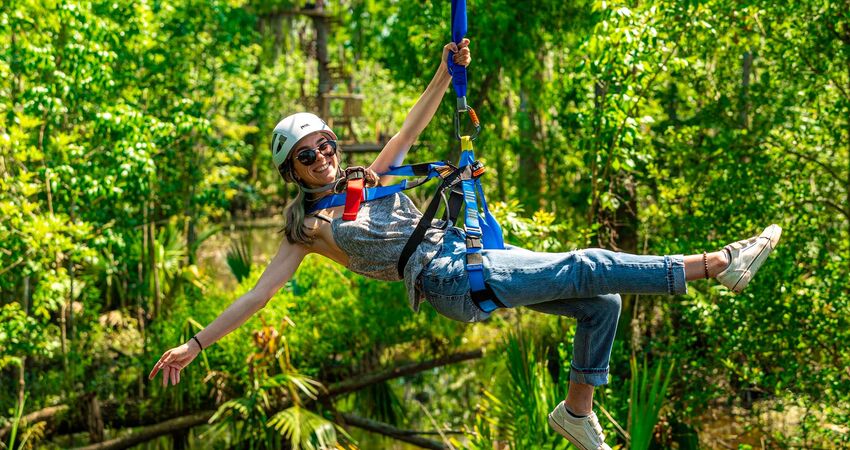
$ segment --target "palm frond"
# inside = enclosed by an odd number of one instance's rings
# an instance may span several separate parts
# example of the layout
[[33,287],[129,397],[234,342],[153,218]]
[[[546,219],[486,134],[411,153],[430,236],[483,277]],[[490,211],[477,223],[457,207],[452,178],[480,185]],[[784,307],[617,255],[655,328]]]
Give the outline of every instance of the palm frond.
[[251,274],[252,262],[252,254],[250,241],[244,237],[238,241],[234,241],[231,246],[226,255],[226,261],[228,266],[233,274],[240,283]]
[[289,441],[294,450],[315,450],[333,448],[339,445],[338,439],[338,432],[350,439],[349,435],[334,423],[315,413],[299,406],[293,406],[274,415],[267,425],[279,431],[282,436]]

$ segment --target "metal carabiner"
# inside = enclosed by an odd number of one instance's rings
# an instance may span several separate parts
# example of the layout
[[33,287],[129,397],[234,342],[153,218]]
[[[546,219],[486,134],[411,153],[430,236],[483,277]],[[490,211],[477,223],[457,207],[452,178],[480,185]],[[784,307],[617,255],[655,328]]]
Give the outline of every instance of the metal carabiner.
[[471,140],[475,140],[479,134],[481,128],[479,119],[473,108],[466,103],[466,97],[458,98],[458,108],[455,114],[454,121],[457,140],[461,140],[462,133],[461,135],[460,115],[464,112],[468,113],[474,127],[474,131],[470,138]]

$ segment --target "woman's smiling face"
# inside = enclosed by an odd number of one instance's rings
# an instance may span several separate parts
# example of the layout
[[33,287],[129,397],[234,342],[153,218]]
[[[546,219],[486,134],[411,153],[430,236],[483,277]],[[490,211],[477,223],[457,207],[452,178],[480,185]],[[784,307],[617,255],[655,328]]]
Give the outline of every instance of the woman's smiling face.
[[[321,132],[316,132],[302,138],[293,148],[291,156],[293,169],[297,179],[307,186],[312,188],[324,186],[335,181],[339,165],[338,155],[329,142],[333,140],[330,136]],[[315,161],[308,165],[302,162],[303,156],[300,160],[297,156],[306,151],[314,151]]]

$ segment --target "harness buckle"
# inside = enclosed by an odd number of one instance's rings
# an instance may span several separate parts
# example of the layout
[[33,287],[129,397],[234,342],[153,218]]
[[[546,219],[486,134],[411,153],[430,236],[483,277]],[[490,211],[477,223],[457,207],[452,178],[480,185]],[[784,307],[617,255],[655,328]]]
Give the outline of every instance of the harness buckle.
[[482,256],[480,252],[473,253],[467,253],[467,270],[475,270],[483,264],[483,260]]
[[364,179],[366,176],[366,169],[361,166],[352,166],[354,167],[349,167],[345,169],[345,179],[347,180]]
[[444,161],[444,166],[435,167],[435,170],[439,173],[440,178],[445,179],[451,175],[455,171],[458,169],[455,165],[448,161]]
[[476,160],[472,163],[471,168],[471,174],[472,178],[477,178],[481,176],[486,170],[486,169],[483,163],[478,160]]
[[471,236],[468,234],[470,230],[467,230],[466,244],[467,248],[479,249],[483,248],[480,236]]
[[331,188],[334,193],[337,194],[345,192],[349,181],[366,178],[366,169],[361,166],[353,166],[345,169],[344,172],[344,176],[338,179],[331,184]]

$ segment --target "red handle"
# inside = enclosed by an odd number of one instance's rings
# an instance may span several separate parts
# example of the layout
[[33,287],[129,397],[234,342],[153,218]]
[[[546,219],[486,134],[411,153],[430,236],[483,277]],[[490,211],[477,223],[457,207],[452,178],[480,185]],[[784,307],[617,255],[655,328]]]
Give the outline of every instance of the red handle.
[[355,220],[363,198],[364,181],[363,178],[348,180],[345,205],[343,216],[343,220],[348,221]]

